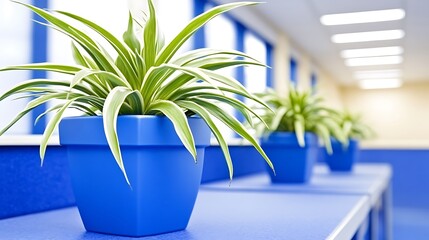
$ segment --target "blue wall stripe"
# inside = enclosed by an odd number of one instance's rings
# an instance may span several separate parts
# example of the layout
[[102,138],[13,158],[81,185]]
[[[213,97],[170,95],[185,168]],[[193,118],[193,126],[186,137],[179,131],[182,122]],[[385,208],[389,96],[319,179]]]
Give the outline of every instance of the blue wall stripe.
[[[47,28],[40,24],[33,21],[32,26],[32,41],[31,60],[34,64],[34,62],[47,62]],[[32,134],[42,134],[45,128],[46,124],[46,119],[42,118],[36,125],[33,125],[38,115],[46,111],[46,103],[34,109],[31,113]],[[31,71],[31,79],[43,78],[47,78],[47,73],[44,71]],[[40,8],[48,8],[48,0],[33,0],[32,4]],[[33,12],[32,16],[34,20],[42,22],[46,22],[41,17],[34,13]]]
[[393,172],[392,186],[393,188],[393,201],[394,207],[413,208],[424,210],[429,212],[429,193],[428,189],[429,183],[428,171],[429,167],[429,149],[363,149],[360,153],[359,161],[367,163],[388,163],[392,166]]

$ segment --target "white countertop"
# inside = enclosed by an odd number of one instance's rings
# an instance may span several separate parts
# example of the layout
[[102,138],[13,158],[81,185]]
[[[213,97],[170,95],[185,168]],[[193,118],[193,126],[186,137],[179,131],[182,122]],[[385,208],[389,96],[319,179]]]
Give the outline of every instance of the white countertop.
[[[36,146],[40,145],[42,139],[42,135],[32,135],[28,134],[30,135],[5,135],[0,137],[0,146]],[[48,142],[48,145],[54,146],[59,145],[59,139],[58,135],[53,135]]]

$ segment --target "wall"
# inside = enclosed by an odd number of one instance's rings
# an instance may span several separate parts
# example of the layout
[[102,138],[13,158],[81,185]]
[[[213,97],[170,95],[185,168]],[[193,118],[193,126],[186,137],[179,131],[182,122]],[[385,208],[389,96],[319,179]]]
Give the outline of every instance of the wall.
[[392,143],[396,143],[401,142],[405,144],[411,142],[416,143],[429,142],[429,108],[428,103],[429,83],[409,83],[397,89],[371,90],[362,90],[355,88],[345,88],[342,90],[345,104],[348,108],[361,113],[364,117],[365,122],[371,126],[376,130],[378,141],[382,141]]
[[290,73],[289,64],[289,56],[293,53],[294,57],[296,57],[298,61],[298,87],[301,89],[306,90],[311,87],[311,74],[314,72],[317,76],[317,93],[321,95],[325,100],[325,104],[330,107],[337,109],[341,109],[344,107],[342,98],[341,87],[333,77],[322,69],[319,68],[316,63],[313,63],[310,55],[301,50],[297,50],[296,45],[292,43],[286,34],[282,33],[278,36],[275,46],[274,57],[275,66],[274,64],[274,84],[275,88],[278,93],[283,93],[287,91],[288,87]]
[[342,110],[344,108],[343,95],[342,90],[340,86],[334,78],[329,74],[323,71],[319,71],[317,74],[318,78],[317,92],[323,97],[327,106],[338,110]]
[[290,44],[289,40],[285,34],[280,34],[275,45],[274,52],[273,57],[274,55],[274,64],[273,68],[274,72],[274,87],[278,93],[283,93],[287,91],[288,87],[288,82],[290,74],[289,63],[289,59],[286,57],[290,55]]

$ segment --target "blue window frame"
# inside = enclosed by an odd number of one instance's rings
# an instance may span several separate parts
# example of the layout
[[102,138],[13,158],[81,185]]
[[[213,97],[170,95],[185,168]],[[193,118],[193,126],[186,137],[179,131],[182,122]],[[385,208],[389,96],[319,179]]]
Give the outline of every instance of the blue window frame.
[[267,87],[272,88],[274,88],[273,77],[272,69],[273,69],[273,46],[267,42],[265,42],[267,51],[266,54],[266,64],[272,68],[268,68],[267,69],[266,75],[267,73],[266,81]]
[[[32,18],[36,21],[33,21],[32,26],[32,37],[31,60],[33,63],[42,62],[47,62],[47,27],[36,22],[41,22],[46,23],[46,21],[36,14],[32,12]],[[32,110],[31,115],[32,134],[42,134],[45,128],[46,124],[46,118],[41,118],[36,125],[33,124],[38,116],[47,110],[46,104],[43,104]],[[47,74],[46,71],[31,71],[31,79],[40,79],[47,78]],[[48,0],[33,0],[32,4],[37,7],[44,9],[48,9]]]
[[[196,49],[200,48],[204,48],[206,44],[204,29],[205,28],[202,28],[195,33],[194,37],[193,48]],[[196,16],[204,12],[206,4],[206,1],[198,0],[194,0],[194,4],[193,2],[194,8],[194,12],[193,10],[194,16]]]
[[290,79],[291,83],[295,86],[297,86],[298,82],[298,63],[296,59],[292,57],[290,59]]

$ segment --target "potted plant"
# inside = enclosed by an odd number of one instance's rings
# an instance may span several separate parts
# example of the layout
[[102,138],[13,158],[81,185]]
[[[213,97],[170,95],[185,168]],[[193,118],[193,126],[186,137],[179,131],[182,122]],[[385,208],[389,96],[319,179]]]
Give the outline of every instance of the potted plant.
[[272,90],[257,95],[264,101],[275,111],[273,112],[262,109],[258,109],[257,111],[268,125],[269,129],[264,128],[264,123],[261,122],[256,125],[257,136],[261,136],[261,145],[262,147],[276,167],[276,174],[270,173],[271,179],[273,183],[303,183],[308,181],[312,174],[313,166],[317,159],[319,144],[318,139],[320,138],[324,145],[328,153],[332,152],[330,136],[334,135],[343,142],[345,141],[340,128],[336,121],[332,118],[331,113],[332,110],[323,106],[321,98],[312,94],[310,91],[299,91],[291,86],[286,98],[281,96]]
[[355,162],[357,161],[359,152],[359,140],[366,139],[374,135],[372,129],[361,121],[361,116],[352,114],[347,111],[342,112],[334,112],[333,116],[341,127],[344,136],[348,139],[347,144],[343,144],[335,138],[331,138],[333,153],[329,155],[325,153],[325,160],[331,171],[340,171],[347,172],[351,171]]
[[[186,228],[197,194],[201,178],[205,147],[209,145],[211,131],[221,146],[232,178],[233,168],[226,142],[213,120],[218,119],[247,140],[255,147],[273,169],[271,162],[257,142],[239,121],[218,106],[219,102],[232,106],[249,118],[259,116],[243,103],[229,96],[233,93],[263,104],[257,97],[250,93],[236,80],[215,71],[227,67],[255,65],[265,66],[241,52],[226,50],[202,49],[190,51],[177,56],[176,52],[194,33],[210,20],[220,14],[238,7],[256,4],[248,2],[227,4],[216,7],[196,17],[170,42],[165,44],[159,28],[153,3],[148,0],[149,13],[145,22],[141,23],[130,16],[122,41],[94,22],[71,13],[60,11],[51,12],[21,3],[49,22],[48,26],[67,35],[74,42],[72,47],[77,66],[71,66],[52,63],[41,63],[4,68],[0,70],[43,70],[71,75],[69,80],[33,79],[20,84],[1,95],[0,100],[16,95],[33,99],[0,133],[4,132],[24,115],[36,107],[51,100],[60,100],[59,104],[49,108],[40,118],[49,113],[53,114],[46,127],[40,147],[40,156],[43,163],[47,142],[59,124],[60,143],[67,148],[73,187],[79,212],[87,230],[103,233],[131,236],[146,236],[180,230]],[[66,109],[78,109],[83,116],[62,118]],[[94,41],[86,32],[97,34],[106,41],[102,42]],[[116,59],[104,50],[106,45],[114,49],[117,55]],[[140,27],[142,31],[141,37],[135,33],[135,27]],[[78,28],[68,22],[77,22],[84,25]]]

